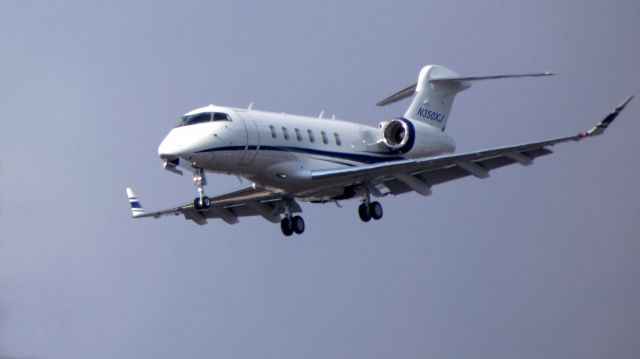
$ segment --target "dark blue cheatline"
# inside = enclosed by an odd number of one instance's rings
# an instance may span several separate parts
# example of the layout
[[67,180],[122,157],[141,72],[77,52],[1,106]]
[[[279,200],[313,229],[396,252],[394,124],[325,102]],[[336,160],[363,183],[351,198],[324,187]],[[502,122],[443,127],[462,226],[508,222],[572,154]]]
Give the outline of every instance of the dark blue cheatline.
[[[396,160],[400,160],[405,158],[398,156],[383,156],[385,157],[361,154],[357,154],[338,152],[328,151],[306,148],[279,146],[259,146],[260,151],[274,151],[287,152],[302,153],[326,156],[363,163],[378,163]],[[244,146],[228,146],[224,147],[220,147],[197,151],[201,153],[223,151],[243,151],[247,148]],[[257,146],[253,145],[249,146],[249,150],[253,150],[257,149]]]

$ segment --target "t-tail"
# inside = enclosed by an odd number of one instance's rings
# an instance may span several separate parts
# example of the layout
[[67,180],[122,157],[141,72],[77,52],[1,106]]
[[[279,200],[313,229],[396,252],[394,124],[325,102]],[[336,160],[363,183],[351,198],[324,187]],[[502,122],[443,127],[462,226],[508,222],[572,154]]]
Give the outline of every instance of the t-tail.
[[471,81],[492,79],[547,76],[554,75],[550,72],[525,74],[519,74],[484,76],[473,76],[469,77],[461,76],[449,69],[438,65],[428,65],[423,67],[419,73],[418,82],[396,93],[377,103],[377,106],[384,106],[396,102],[413,95],[415,96],[403,117],[413,121],[421,121],[444,131],[451,109],[456,94],[467,89],[471,86]]

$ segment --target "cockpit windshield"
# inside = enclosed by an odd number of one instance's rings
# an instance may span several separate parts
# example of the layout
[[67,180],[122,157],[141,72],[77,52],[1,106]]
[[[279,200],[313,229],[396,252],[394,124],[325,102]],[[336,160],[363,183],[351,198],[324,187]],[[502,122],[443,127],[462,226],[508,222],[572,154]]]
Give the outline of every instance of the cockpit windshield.
[[231,121],[231,117],[228,114],[219,112],[206,112],[190,115],[186,115],[182,117],[178,127],[182,126],[186,126],[195,124],[200,123],[215,121]]

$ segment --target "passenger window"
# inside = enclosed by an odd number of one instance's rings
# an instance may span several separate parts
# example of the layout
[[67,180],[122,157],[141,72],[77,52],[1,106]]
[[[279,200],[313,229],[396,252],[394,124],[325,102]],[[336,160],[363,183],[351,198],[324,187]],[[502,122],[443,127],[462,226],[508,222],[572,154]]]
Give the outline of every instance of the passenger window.
[[313,142],[314,144],[315,140],[314,134],[312,130],[308,129],[307,131],[309,140],[312,144]]
[[297,128],[295,128],[296,139],[299,141],[302,141],[302,136],[301,131]]
[[272,138],[274,138],[274,140],[277,136],[276,130],[274,126],[270,125],[269,127],[270,129]]
[[341,141],[340,137],[338,133],[334,133],[335,141],[337,146],[341,146]]
[[328,139],[327,134],[323,131],[321,131],[321,134],[322,140],[324,144],[328,144]]
[[231,119],[229,115],[225,113],[217,113],[217,112],[213,114],[213,121],[231,121]]
[[289,134],[287,128],[283,126],[282,128],[283,136],[285,140],[289,140]]

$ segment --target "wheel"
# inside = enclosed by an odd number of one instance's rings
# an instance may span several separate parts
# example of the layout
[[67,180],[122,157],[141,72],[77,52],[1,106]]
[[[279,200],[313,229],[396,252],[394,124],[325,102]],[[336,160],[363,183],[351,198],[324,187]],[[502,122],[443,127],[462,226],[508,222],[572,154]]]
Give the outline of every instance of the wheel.
[[200,200],[200,198],[195,198],[193,202],[194,206],[196,210],[201,210],[202,208]]
[[371,202],[369,205],[369,211],[371,215],[371,216],[374,220],[378,220],[382,218],[383,214],[383,210],[381,205],[379,202],[375,201],[376,202]]
[[286,236],[291,236],[293,233],[293,227],[291,218],[287,217],[286,217],[281,220],[281,227],[282,233]]
[[205,196],[202,199],[202,208],[205,209],[209,209],[211,205],[211,202],[209,197]]
[[364,203],[363,203],[359,205],[358,211],[360,218],[363,222],[367,222],[370,221],[371,217],[371,213],[368,205]]
[[302,234],[304,232],[305,228],[305,223],[302,217],[300,216],[296,216],[291,219],[292,228],[294,232],[298,234]]

